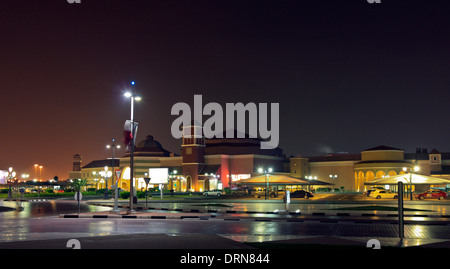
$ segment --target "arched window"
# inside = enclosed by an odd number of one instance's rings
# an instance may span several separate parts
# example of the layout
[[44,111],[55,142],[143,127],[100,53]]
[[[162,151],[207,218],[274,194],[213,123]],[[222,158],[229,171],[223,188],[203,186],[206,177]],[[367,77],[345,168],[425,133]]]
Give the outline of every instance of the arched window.
[[382,178],[387,175],[385,173],[384,171],[378,171],[376,174],[376,178],[379,179],[377,178]]

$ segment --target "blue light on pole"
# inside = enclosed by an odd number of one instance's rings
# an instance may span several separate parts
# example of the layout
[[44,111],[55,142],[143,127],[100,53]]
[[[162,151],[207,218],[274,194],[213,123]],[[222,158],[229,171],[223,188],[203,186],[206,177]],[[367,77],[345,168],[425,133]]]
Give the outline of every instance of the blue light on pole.
[[131,81],[131,85],[135,85],[135,81]]

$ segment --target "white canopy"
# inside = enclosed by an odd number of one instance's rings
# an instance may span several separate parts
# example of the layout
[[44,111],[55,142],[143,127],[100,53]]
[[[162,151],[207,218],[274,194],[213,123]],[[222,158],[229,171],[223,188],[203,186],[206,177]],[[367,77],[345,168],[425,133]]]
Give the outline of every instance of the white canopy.
[[404,174],[400,175],[382,178],[373,180],[368,182],[365,182],[364,185],[392,185],[396,184],[400,181],[404,183],[405,184],[410,184],[410,178],[411,180],[411,184],[416,185],[439,185],[450,184],[450,180],[434,177],[417,174]]

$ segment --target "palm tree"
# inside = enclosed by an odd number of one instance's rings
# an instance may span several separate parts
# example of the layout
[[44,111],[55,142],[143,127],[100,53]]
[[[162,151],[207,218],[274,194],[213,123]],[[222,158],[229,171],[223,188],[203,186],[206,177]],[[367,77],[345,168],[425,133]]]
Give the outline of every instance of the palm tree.
[[81,187],[83,187],[87,185],[87,179],[77,179],[79,180],[74,180],[70,185],[78,192],[82,191],[81,190]]
[[80,214],[80,195],[81,187],[86,186],[87,184],[87,179],[79,179],[72,182],[71,185],[77,192],[77,197],[79,198],[76,198],[78,202],[78,214]]

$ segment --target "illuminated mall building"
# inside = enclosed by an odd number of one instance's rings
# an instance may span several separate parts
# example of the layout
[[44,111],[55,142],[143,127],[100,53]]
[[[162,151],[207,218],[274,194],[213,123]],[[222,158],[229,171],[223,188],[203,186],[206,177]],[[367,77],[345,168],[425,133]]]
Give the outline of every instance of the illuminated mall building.
[[[426,149],[418,148],[415,153],[406,153],[401,149],[385,146],[379,146],[367,149],[355,154],[345,153],[333,153],[319,156],[303,157],[286,157],[281,148],[269,149],[260,149],[261,140],[254,138],[218,138],[206,139],[201,135],[200,128],[193,128],[192,135],[182,137],[181,154],[176,154],[167,150],[150,135],[136,145],[134,153],[134,173],[135,181],[134,186],[138,191],[147,188],[144,178],[149,177],[149,168],[168,168],[168,182],[164,188],[178,192],[210,190],[236,186],[239,181],[261,175],[259,168],[267,170],[271,167],[270,179],[273,180],[277,175],[305,181],[327,182],[331,188],[340,189],[348,191],[363,191],[371,186],[365,185],[372,181],[412,172],[415,166],[419,168],[415,173],[443,180],[439,186],[449,187],[447,180],[450,180],[450,153],[442,153],[434,149],[430,152]],[[109,187],[112,183],[111,177],[101,171],[115,171],[114,176],[119,178],[119,187],[124,190],[130,190],[130,155],[128,153],[112,162],[110,158],[106,160],[96,160],[82,167],[79,173],[80,177],[88,179],[89,185],[98,188],[105,188],[107,179]],[[74,161],[74,170],[79,167],[81,160],[80,155],[75,155],[79,163]],[[434,184],[421,184],[420,188],[428,188]],[[325,186],[307,186],[314,188]]]

